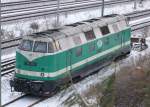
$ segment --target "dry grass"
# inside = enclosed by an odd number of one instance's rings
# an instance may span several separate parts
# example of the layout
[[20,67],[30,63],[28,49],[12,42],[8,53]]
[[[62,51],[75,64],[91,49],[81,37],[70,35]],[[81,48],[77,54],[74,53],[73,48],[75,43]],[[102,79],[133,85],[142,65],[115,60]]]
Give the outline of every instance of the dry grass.
[[[82,93],[82,97],[88,101],[92,100],[91,99],[95,101],[95,102],[92,107],[100,107],[98,106],[105,107],[150,107],[150,67],[149,69],[150,63],[150,58],[148,54],[144,55],[146,56],[141,56],[136,64],[136,65],[131,64],[127,66],[120,68],[120,71],[122,72],[119,72],[114,75],[114,74],[109,78],[104,81],[100,84],[100,83],[90,86],[87,90]],[[80,105],[82,101],[81,99],[79,105],[82,107],[84,107]],[[67,106],[70,107],[71,107],[71,105]],[[77,104],[77,101],[76,103],[73,104]]]
[[115,87],[116,97],[115,102],[115,106],[118,107],[150,107],[150,103],[147,102],[150,102],[150,68],[149,69],[150,63],[150,58],[148,52],[147,54],[143,56],[141,55],[139,58],[138,63],[137,61],[136,66],[133,66],[133,65],[122,68],[121,69],[122,72],[120,72],[116,74]]

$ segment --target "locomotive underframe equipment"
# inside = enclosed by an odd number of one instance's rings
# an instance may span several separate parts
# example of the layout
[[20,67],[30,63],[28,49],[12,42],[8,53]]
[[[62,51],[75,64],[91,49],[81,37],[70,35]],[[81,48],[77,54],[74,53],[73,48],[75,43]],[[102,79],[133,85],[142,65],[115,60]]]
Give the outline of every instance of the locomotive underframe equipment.
[[23,79],[18,78],[14,78],[14,79],[10,81],[10,86],[13,87],[14,91],[27,93],[28,94],[32,94],[36,96],[44,96],[51,95],[54,93],[51,93],[56,91],[56,82],[52,81],[38,81]]

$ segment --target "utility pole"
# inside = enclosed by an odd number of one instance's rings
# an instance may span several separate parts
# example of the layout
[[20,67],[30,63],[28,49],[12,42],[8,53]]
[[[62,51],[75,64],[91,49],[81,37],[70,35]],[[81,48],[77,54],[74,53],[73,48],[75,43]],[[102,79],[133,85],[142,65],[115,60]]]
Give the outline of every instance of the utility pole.
[[134,0],[134,9],[136,9],[137,5],[137,0]]
[[59,24],[59,16],[60,4],[60,0],[57,0],[57,22],[56,23],[58,27]]
[[104,15],[104,7],[105,3],[104,5],[104,0],[102,0],[102,6],[101,13],[101,17],[105,16]]

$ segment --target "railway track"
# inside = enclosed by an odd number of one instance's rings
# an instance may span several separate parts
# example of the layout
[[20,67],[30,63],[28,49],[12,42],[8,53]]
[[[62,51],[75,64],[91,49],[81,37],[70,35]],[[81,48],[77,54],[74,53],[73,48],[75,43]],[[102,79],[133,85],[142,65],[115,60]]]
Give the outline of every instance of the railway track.
[[[17,12],[21,12],[26,11],[24,12],[32,10],[33,12],[36,8],[36,10],[39,9],[46,8],[50,7],[48,8],[52,7],[56,7],[57,5],[57,1],[55,0],[52,1],[50,0],[47,1],[37,1],[34,3],[30,2],[32,3],[29,2],[24,4],[25,3],[19,4],[21,5],[6,6],[2,6],[2,11],[1,9],[3,15],[4,14],[8,14]],[[61,5],[65,5],[66,3],[66,5],[72,3],[72,1],[68,1],[64,2],[60,2]],[[83,1],[85,2],[90,1],[92,0],[86,0],[88,1]],[[76,2],[76,3],[80,3],[80,1]],[[73,1],[75,2],[75,0]],[[94,0],[96,1],[98,0]]]
[[15,60],[16,59],[12,58],[1,62],[1,76],[3,76],[7,74],[12,73],[15,69]]
[[25,0],[23,1],[19,1],[11,2],[1,3],[2,8],[3,7],[12,6],[24,5],[26,4],[37,3],[46,2],[57,1],[55,0]]
[[42,98],[29,105],[28,107],[33,107],[34,106],[47,99],[51,97],[45,97],[47,98]]
[[11,101],[8,102],[2,105],[1,107],[5,107],[15,102],[16,101],[21,99],[27,96],[28,95],[23,95],[21,96],[16,98]]
[[[41,17],[49,15],[56,14],[57,12],[57,4],[56,4],[52,6],[48,6],[46,9],[45,7],[43,8],[44,7],[40,6],[37,7],[41,9],[33,8],[35,9],[31,11],[31,7],[30,10],[27,10],[28,12],[23,11],[19,10],[16,11],[22,11],[20,12],[15,12],[15,14],[2,14],[1,21],[3,23],[19,20],[31,18],[36,17]],[[78,1],[74,2],[62,3],[60,4],[60,8],[59,13],[67,12],[76,10],[80,10],[89,8],[98,7],[102,5],[102,2],[98,0],[92,1],[94,0],[90,1],[91,0],[87,1]],[[116,1],[108,1],[104,4],[107,5],[112,5],[122,3],[126,3],[130,1],[128,0],[124,0],[120,1],[114,0]],[[4,11],[1,12],[4,13]]]
[[132,31],[135,31],[146,27],[150,26],[150,20],[146,21],[144,21],[144,22],[133,25],[131,25],[131,27]]
[[150,16],[150,9],[146,9],[148,10],[137,11],[130,13],[125,14],[126,17],[130,18],[130,21],[136,20],[137,19],[146,17]]
[[17,37],[17,38],[4,41],[2,41],[2,45],[3,44],[1,48],[1,49],[5,49],[18,46],[20,42],[21,38],[22,37]]
[[32,107],[37,104],[49,98],[50,97],[41,98],[33,97],[29,95],[25,94],[26,95],[23,95],[12,100],[2,105],[1,107],[6,107],[12,105],[17,105],[21,103],[19,102],[22,102],[26,100],[30,99],[30,103],[25,105],[27,106],[25,107]]

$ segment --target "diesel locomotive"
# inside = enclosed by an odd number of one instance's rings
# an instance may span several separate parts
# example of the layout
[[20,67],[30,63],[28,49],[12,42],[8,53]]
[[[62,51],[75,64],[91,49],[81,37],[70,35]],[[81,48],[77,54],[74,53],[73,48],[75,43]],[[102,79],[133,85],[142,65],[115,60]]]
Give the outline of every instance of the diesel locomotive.
[[10,84],[14,91],[26,93],[43,96],[48,95],[54,92],[57,88],[71,80],[69,78],[70,74],[74,78],[82,78],[96,71],[110,63],[116,58],[121,55],[125,54],[130,53],[131,48],[130,43],[131,45],[131,29],[128,24],[127,18],[122,15],[108,15],[103,17],[90,19],[72,24],[66,25],[56,29],[47,30],[42,32],[34,33],[30,35],[24,36],[16,52],[16,68],[15,73],[13,79],[10,80]]

